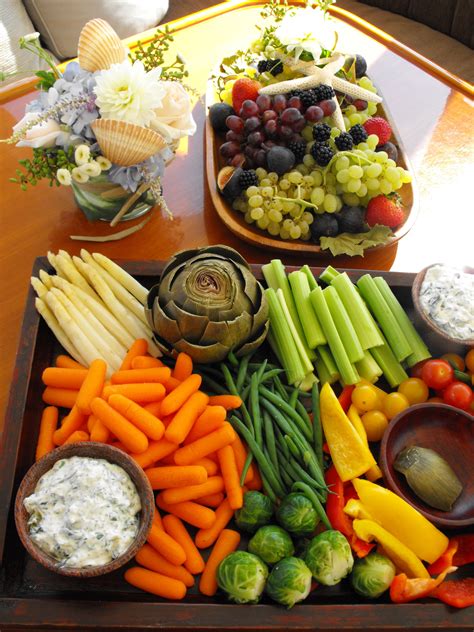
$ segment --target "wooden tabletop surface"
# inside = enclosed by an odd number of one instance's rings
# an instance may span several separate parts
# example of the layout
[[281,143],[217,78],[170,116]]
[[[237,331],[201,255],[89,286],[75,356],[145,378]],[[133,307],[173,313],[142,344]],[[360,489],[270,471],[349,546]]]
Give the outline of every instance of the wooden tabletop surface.
[[[368,61],[371,78],[380,88],[389,107],[412,165],[419,190],[420,212],[414,227],[398,244],[360,258],[320,258],[309,262],[315,265],[331,264],[347,267],[415,272],[432,262],[443,261],[457,266],[472,262],[473,243],[472,196],[469,192],[474,175],[474,141],[472,129],[472,103],[445,75],[444,82],[418,65],[430,67],[377,31],[371,37],[350,25],[344,11],[338,11],[339,50],[362,53]],[[106,233],[109,226],[89,223],[75,205],[69,187],[51,188],[44,181],[24,192],[9,180],[15,173],[17,160],[31,156],[31,150],[2,144],[0,148],[1,220],[0,243],[1,294],[0,329],[0,425],[7,401],[25,300],[33,261],[36,257],[63,248],[76,255],[82,247],[101,251],[112,258],[133,259],[168,259],[176,250],[214,243],[225,243],[238,249],[250,262],[262,262],[269,259],[269,253],[250,246],[230,233],[218,218],[211,202],[204,171],[204,133],[205,111],[203,100],[196,100],[193,113],[197,124],[197,134],[181,143],[175,159],[167,169],[164,179],[164,193],[175,219],[171,221],[156,210],[146,228],[122,241],[91,245],[70,240],[68,235]],[[252,5],[235,9],[235,1],[176,22],[175,47],[185,57],[190,74],[189,82],[201,96],[205,94],[206,82],[211,70],[222,57],[255,39],[260,8]],[[25,105],[35,97],[31,91],[25,94],[6,94],[0,108],[0,138],[9,137],[12,126],[23,116]],[[287,263],[305,263],[287,257]]]

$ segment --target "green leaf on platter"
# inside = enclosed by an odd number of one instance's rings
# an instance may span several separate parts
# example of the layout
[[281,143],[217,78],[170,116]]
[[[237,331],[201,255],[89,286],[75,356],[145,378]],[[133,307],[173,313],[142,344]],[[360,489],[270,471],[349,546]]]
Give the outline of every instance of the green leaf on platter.
[[321,237],[320,241],[320,245],[323,250],[329,250],[333,256],[341,255],[358,256],[364,256],[364,251],[371,247],[382,244],[387,243],[393,235],[392,231],[389,227],[381,225],[376,225],[367,232],[351,234],[349,233],[342,233],[335,237]]

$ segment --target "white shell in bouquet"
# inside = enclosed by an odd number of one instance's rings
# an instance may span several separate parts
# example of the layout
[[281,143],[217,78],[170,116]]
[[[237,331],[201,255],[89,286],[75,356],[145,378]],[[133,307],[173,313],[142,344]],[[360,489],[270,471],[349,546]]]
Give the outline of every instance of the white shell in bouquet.
[[80,34],[78,45],[78,60],[81,68],[90,72],[108,69],[114,64],[123,62],[126,58],[126,50],[119,37],[109,23],[102,19],[98,18],[86,23]]
[[127,122],[119,120],[102,118],[94,121],[91,125],[103,155],[115,164],[127,167],[142,162],[161,150],[167,145],[165,139],[156,131]]

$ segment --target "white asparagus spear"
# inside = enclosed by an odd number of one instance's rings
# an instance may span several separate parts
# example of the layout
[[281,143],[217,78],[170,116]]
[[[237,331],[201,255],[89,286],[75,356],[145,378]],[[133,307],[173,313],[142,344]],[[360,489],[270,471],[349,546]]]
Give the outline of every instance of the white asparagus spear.
[[39,277],[43,284],[49,289],[52,287],[51,275],[41,268],[39,272]]
[[59,254],[55,258],[57,267],[63,274],[64,278],[81,289],[95,299],[97,296],[93,289],[74,264],[72,258],[71,260]]
[[106,256],[100,253],[92,253],[92,257],[120,283],[132,294],[137,298],[139,302],[145,305],[148,293],[148,289],[142,285],[122,268]]
[[45,302],[45,301],[40,298],[35,298],[35,306],[37,310],[43,318],[61,345],[69,355],[82,365],[87,366],[88,364],[82,355],[71,341],[53,313]]
[[36,277],[31,276],[30,280],[32,286],[37,295],[40,299],[44,298],[48,291],[48,289],[41,280]]

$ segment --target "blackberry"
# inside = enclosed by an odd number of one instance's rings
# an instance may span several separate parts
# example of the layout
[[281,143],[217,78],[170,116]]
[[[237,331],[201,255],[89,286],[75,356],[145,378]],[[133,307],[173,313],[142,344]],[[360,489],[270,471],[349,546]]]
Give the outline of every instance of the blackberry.
[[318,101],[314,92],[314,90],[310,89],[308,90],[302,91],[301,96],[300,94],[301,101],[304,107],[307,108],[313,105],[316,105]]
[[331,149],[327,143],[321,142],[315,142],[311,148],[311,154],[315,161],[319,166],[326,166],[330,161],[334,155],[334,153]]
[[352,137],[349,133],[343,132],[338,136],[334,140],[336,146],[339,151],[350,151],[353,147],[354,142]]
[[313,89],[316,98],[316,102],[320,102],[320,101],[332,99],[335,95],[335,91],[331,86],[324,84],[320,84]]
[[241,174],[239,180],[239,184],[242,190],[246,190],[249,186],[258,186],[259,182],[258,178],[256,174],[255,170],[244,170]]
[[258,73],[261,74],[267,71],[267,68],[268,60],[264,59],[259,61],[257,67]]
[[314,125],[312,133],[313,133],[313,139],[319,142],[323,142],[329,140],[331,133],[331,128],[328,124],[324,123],[321,123]]
[[259,60],[257,68],[259,74],[266,72],[270,72],[274,76],[280,74],[283,70],[283,63],[279,60],[268,60]]
[[353,140],[355,145],[367,141],[368,135],[365,129],[362,125],[358,124],[350,127],[349,133]]
[[287,147],[292,151],[295,156],[295,160],[296,164],[301,163],[306,152],[306,141],[295,141],[288,143]]

